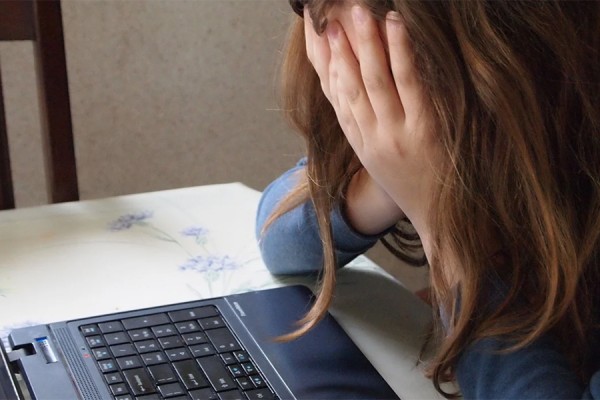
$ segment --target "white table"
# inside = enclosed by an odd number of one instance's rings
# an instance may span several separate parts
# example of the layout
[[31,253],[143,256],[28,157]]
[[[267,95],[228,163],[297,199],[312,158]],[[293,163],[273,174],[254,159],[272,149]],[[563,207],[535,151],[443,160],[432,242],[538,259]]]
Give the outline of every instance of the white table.
[[[277,278],[270,275],[260,257],[254,234],[255,215],[260,193],[236,183],[139,194],[0,212],[0,335],[4,341],[10,330],[24,326],[192,300],[295,283],[314,284],[306,278]],[[415,364],[430,320],[428,307],[366,257],[359,257],[339,273],[336,297],[331,312],[397,393],[404,399],[439,397],[430,383]]]

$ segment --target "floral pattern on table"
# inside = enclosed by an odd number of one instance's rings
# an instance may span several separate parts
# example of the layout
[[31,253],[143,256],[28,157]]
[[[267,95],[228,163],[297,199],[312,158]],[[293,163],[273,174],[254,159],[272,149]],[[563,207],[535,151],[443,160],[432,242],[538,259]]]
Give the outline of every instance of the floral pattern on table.
[[[239,184],[233,183],[138,194],[0,212],[0,339],[5,340],[10,331],[22,327],[182,302],[290,284],[314,285],[314,277],[274,277],[267,270],[261,259],[254,232],[255,216],[261,193]],[[414,362],[421,345],[408,352],[415,324],[426,325],[420,318],[423,305],[407,291],[398,302],[390,303],[384,294],[402,288],[366,257],[360,256],[338,274],[337,294],[332,311],[340,323],[358,338],[365,354],[389,371],[390,382],[408,393],[420,393],[409,397],[431,398],[430,383],[415,373]],[[384,314],[380,315],[375,310],[377,294],[385,300]],[[396,330],[390,333],[390,314],[396,315]],[[366,302],[363,290],[372,294]],[[376,323],[362,323],[368,317]]]
[[[15,328],[114,312],[213,297],[295,283],[312,285],[314,277],[274,277],[265,269],[254,236],[254,216],[259,193],[241,186],[216,186],[125,196],[119,198],[40,207],[40,214],[35,210],[16,210],[0,215],[0,237],[15,241],[15,245],[0,241],[0,250],[5,256],[0,262],[0,272],[7,280],[0,280],[0,306],[14,311],[0,318],[0,338],[5,340],[8,333]],[[360,268],[378,268],[365,257],[359,257],[352,264]],[[101,290],[98,301],[94,300],[95,293],[80,283],[87,281]],[[17,226],[10,232],[2,230],[2,217]],[[57,266],[65,276],[58,276],[45,267],[44,263]],[[48,280],[47,286],[31,279],[33,275]],[[247,210],[238,210],[240,205],[249,205]],[[22,308],[23,312],[15,312],[14,308]],[[15,232],[22,236],[15,240]],[[158,294],[162,288],[166,293]],[[226,192],[232,196],[223,197]]]
[[[157,226],[153,221],[154,211],[150,210],[145,210],[122,215],[108,224],[109,231],[116,233],[132,229],[137,229],[148,235],[151,239],[171,243],[181,249],[181,255],[187,257],[177,265],[178,272],[192,274],[196,277],[200,276],[206,284],[205,290],[195,289],[201,299],[231,293],[236,293],[250,290],[257,287],[249,280],[240,280],[235,278],[247,274],[245,268],[252,267],[252,262],[257,260],[257,256],[253,255],[247,259],[240,259],[225,253],[216,254],[209,249],[211,240],[210,230],[206,227],[198,225],[190,225],[181,228],[176,236],[171,234]],[[220,290],[214,287],[220,283]],[[260,272],[266,272],[263,267]]]

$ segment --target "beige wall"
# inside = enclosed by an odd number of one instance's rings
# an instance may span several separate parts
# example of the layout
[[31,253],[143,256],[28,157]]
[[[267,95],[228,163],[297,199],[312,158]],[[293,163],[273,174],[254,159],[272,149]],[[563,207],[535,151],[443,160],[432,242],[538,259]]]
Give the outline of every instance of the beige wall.
[[[63,0],[63,14],[78,168],[81,196],[85,199],[180,187],[224,182],[239,181],[259,190],[295,162],[302,154],[302,143],[286,126],[277,107],[275,91],[277,66],[291,14],[286,0]],[[46,203],[39,130],[38,113],[32,65],[33,61],[31,42],[0,43],[0,57],[5,91],[10,145],[12,150],[17,202],[20,207]],[[368,254],[413,289],[425,285],[424,272],[400,265],[379,247]]]
[[[129,193],[222,182],[239,181],[260,190],[279,172],[292,165],[302,152],[301,143],[287,128],[278,110],[275,93],[277,64],[290,17],[285,0],[63,0],[63,14],[77,159],[82,198],[94,198]],[[41,164],[39,124],[30,117],[37,114],[35,91],[31,77],[32,48],[29,42],[1,44],[0,55],[6,91],[11,146],[13,147],[18,202],[19,206],[40,204],[46,200],[41,176],[35,174]]]

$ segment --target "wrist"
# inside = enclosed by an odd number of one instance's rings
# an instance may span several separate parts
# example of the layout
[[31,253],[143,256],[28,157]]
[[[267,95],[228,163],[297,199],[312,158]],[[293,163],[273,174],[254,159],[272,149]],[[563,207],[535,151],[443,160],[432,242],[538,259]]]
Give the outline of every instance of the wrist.
[[387,193],[373,180],[365,169],[360,169],[353,177],[348,185],[345,195],[345,202],[343,206],[343,213],[350,225],[358,232],[365,235],[376,235],[395,225],[398,221],[404,217],[404,213]]

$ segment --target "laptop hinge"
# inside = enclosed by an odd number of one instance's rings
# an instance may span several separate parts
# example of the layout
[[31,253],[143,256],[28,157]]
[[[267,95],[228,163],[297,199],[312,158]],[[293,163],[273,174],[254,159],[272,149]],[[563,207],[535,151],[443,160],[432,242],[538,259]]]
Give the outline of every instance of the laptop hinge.
[[19,348],[21,349],[17,349],[13,350],[7,354],[8,358],[8,361],[12,364],[16,363],[17,361],[26,356],[32,354],[23,348]]
[[[0,399],[17,400],[23,398],[22,393],[17,383],[12,370],[14,365],[9,353],[6,352],[2,343],[0,343],[0,393]],[[16,353],[13,357],[19,358]],[[22,352],[25,352],[24,348]]]

